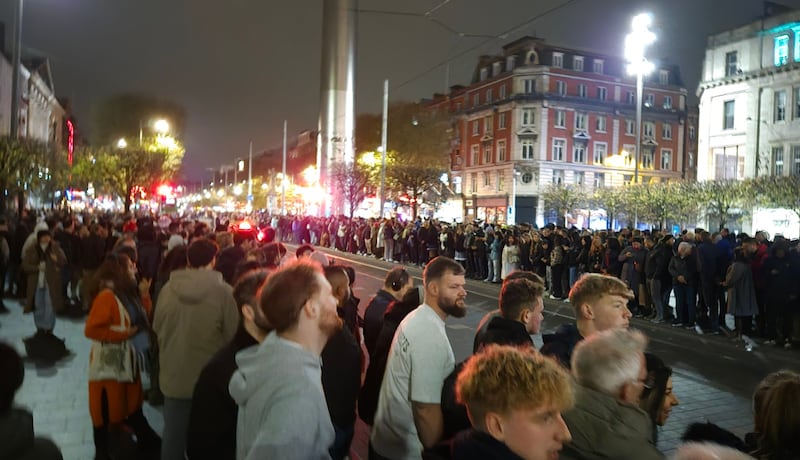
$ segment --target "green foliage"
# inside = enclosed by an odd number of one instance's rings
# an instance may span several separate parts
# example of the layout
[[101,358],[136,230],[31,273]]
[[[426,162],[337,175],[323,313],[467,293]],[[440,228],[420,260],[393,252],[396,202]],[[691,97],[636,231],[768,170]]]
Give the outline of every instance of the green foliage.
[[753,180],[752,187],[757,203],[762,206],[783,208],[793,210],[800,218],[800,176],[791,175],[793,176],[762,176]]
[[733,180],[721,180],[698,182],[692,185],[690,193],[705,209],[708,218],[716,220],[720,229],[726,226],[731,219],[746,215],[749,207],[754,204],[753,185],[751,181]]
[[575,209],[580,205],[587,203],[589,196],[586,189],[581,186],[557,184],[551,184],[541,193],[540,197],[544,202],[545,209],[552,210],[556,210],[560,216],[564,216]]
[[[59,151],[52,146],[36,140],[24,138],[16,139],[4,135],[0,140],[0,190],[7,190],[12,195],[32,191],[42,194],[47,194],[64,187],[67,179],[66,170],[66,158],[63,152]],[[5,194],[0,192],[0,212],[6,209]]]
[[[387,189],[398,195],[407,194],[412,201],[412,215],[416,218],[418,202],[425,192],[438,187],[440,183],[440,177],[449,170],[449,149],[450,121],[446,114],[440,114],[418,103],[397,103],[390,106],[387,124]],[[382,119],[381,115],[365,114],[359,116],[357,120],[356,147],[358,153],[376,150],[381,141],[381,125]]]
[[332,175],[337,188],[342,191],[342,196],[349,206],[349,216],[353,216],[355,211],[365,199],[367,195],[367,189],[371,181],[372,177],[370,170],[358,162],[353,162],[349,163],[343,162],[333,164]]
[[619,213],[624,211],[627,198],[626,189],[618,187],[601,187],[596,190],[593,196],[597,206],[605,210],[607,214],[608,227],[611,228],[615,217]]
[[128,140],[129,146],[138,143],[140,127],[145,138],[154,136],[152,124],[155,120],[163,118],[169,122],[171,136],[182,140],[186,117],[184,109],[176,103],[145,94],[137,93],[120,93],[111,96],[95,108],[93,115],[93,142],[97,145],[113,145],[120,137]]

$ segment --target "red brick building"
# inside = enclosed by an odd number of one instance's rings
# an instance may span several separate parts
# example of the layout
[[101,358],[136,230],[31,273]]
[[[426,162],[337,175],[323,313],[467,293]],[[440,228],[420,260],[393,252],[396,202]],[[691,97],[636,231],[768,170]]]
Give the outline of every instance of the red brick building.
[[[451,157],[451,186],[464,197],[464,218],[537,223],[541,225],[556,220],[556,213],[539,200],[540,193],[551,183],[577,185],[589,188],[616,186],[633,182],[634,176],[636,79],[626,74],[626,64],[622,58],[550,45],[540,38],[524,37],[504,46],[502,55],[480,57],[469,86],[454,86],[448,95],[436,95],[431,103],[435,106],[446,105],[455,118]],[[639,173],[639,182],[682,180],[686,171],[687,127],[686,92],[676,67],[662,66],[644,80],[642,139]]]

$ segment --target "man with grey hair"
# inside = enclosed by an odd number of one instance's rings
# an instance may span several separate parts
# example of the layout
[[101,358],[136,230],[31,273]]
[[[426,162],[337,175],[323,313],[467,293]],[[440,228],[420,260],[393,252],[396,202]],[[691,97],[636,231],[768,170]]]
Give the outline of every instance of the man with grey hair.
[[573,437],[572,442],[565,446],[560,458],[568,460],[590,460],[606,458],[621,460],[653,460],[665,458],[655,447],[649,415],[638,407],[638,402],[646,384],[647,374],[644,353],[648,341],[641,332],[622,329],[611,329],[591,335],[577,345],[572,356],[572,372],[577,384],[574,408],[564,413],[563,417]]
[[[668,270],[672,278],[676,301],[676,321],[671,324],[675,327],[685,327],[689,329],[695,329],[697,297],[697,290],[699,281],[698,264],[693,245],[686,241],[679,243],[677,252],[669,262]],[[702,329],[697,332],[702,333]]]
[[686,443],[680,447],[672,458],[674,460],[752,460],[753,457],[735,449],[725,446],[709,443]]

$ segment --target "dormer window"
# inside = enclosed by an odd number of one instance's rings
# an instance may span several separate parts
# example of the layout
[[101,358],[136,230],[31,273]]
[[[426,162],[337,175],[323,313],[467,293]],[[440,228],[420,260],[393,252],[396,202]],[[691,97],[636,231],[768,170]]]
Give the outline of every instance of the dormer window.
[[488,75],[488,69],[487,67],[483,67],[480,71],[480,81],[487,79]]
[[669,83],[669,71],[667,70],[660,70],[659,73],[659,83],[663,85],[668,85]]
[[492,70],[493,76],[496,76],[500,74],[502,69],[501,68],[501,62],[494,62],[493,65]]
[[563,53],[558,53],[554,52],[552,58],[552,66],[558,68],[563,68]]
[[604,61],[599,59],[595,59],[593,63],[593,69],[594,73],[599,74],[603,74],[604,72]]
[[573,59],[573,70],[578,71],[583,71],[584,67],[584,58],[581,56],[574,56]]
[[506,70],[509,71],[514,70],[516,57],[515,55],[511,55],[506,58]]

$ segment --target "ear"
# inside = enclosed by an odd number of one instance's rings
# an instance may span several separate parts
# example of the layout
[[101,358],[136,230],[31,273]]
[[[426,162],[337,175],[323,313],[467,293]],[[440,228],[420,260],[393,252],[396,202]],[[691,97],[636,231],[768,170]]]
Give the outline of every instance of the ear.
[[486,427],[486,431],[494,438],[502,442],[504,441],[504,430],[503,421],[500,415],[494,412],[490,412],[485,415],[484,420],[484,426]]
[[582,316],[587,319],[594,319],[595,315],[594,316],[593,308],[587,303],[583,303],[579,308],[581,315]]
[[317,306],[309,298],[303,306],[303,313],[309,318],[316,318],[318,315],[318,311]]
[[247,321],[253,322],[255,317],[254,308],[248,304],[246,304],[241,307],[242,315]]
[[524,324],[527,324],[529,319],[532,312],[530,309],[523,309],[520,313],[518,320]]
[[631,401],[634,389],[634,384],[631,382],[624,383],[619,392],[619,398],[623,401]]

